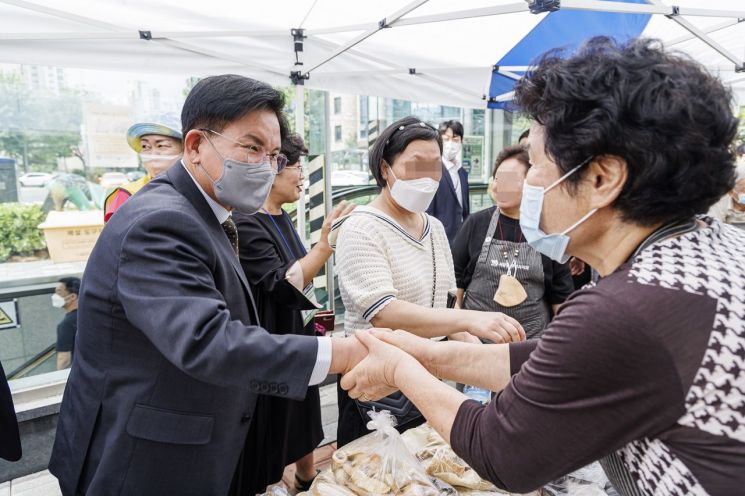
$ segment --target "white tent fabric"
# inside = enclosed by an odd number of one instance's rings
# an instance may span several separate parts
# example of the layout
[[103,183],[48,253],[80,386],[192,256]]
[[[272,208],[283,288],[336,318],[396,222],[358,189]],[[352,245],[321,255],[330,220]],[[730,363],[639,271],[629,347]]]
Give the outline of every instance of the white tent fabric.
[[[204,3],[193,0],[65,0],[0,0],[0,63],[18,63],[139,72],[168,73],[199,76],[229,72],[242,74],[280,85],[289,85],[291,71],[311,72],[306,87],[348,93],[393,97],[423,102],[479,108],[484,106],[492,65],[547,14],[529,14],[526,0],[377,0],[373,2],[354,0],[279,0],[265,1],[213,0]],[[713,29],[705,43],[674,20],[661,15],[654,15],[644,35],[661,39],[696,58],[745,95],[745,73],[736,73],[734,59],[745,60],[745,21],[745,5],[735,0],[675,0],[683,15],[677,17],[700,35]],[[562,0],[562,8],[611,8],[616,3],[592,0]],[[290,29],[305,28],[304,50],[300,55],[303,66],[297,66]],[[669,10],[670,0],[650,0],[651,7],[661,5]],[[140,39],[140,31],[149,31],[152,40]],[[378,31],[379,22],[384,19],[391,27]],[[356,41],[360,42],[346,51],[341,50]],[[340,55],[318,66],[338,51]]]

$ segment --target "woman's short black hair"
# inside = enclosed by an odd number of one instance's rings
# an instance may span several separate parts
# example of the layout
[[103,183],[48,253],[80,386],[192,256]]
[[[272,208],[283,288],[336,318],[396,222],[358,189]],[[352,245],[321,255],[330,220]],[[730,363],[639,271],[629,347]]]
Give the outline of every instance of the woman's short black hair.
[[442,136],[448,129],[452,130],[454,136],[458,136],[462,139],[464,136],[464,127],[462,123],[456,120],[447,120],[449,121],[442,122],[439,126],[439,132]]
[[[685,55],[665,51],[657,40],[639,39],[622,44],[605,37],[594,37],[568,58],[562,58],[562,51],[550,51],[543,55],[532,70],[516,85],[516,98],[519,106],[545,128],[545,150],[564,173],[591,157],[613,155],[626,159],[629,177],[614,205],[624,220],[645,226],[686,219],[705,212],[728,191],[732,189],[734,178],[734,155],[732,145],[738,122],[732,111],[731,91],[701,66]],[[580,171],[565,180],[571,192],[584,174]]]
[[265,83],[239,75],[225,74],[202,79],[190,91],[183,106],[181,115],[182,131],[184,137],[192,129],[206,128],[220,133],[230,123],[256,110],[269,110],[275,113],[279,121],[281,137],[285,138],[289,129],[283,111],[285,100],[283,94]]
[[526,172],[531,166],[529,156],[526,148],[521,145],[513,145],[507,147],[500,151],[495,160],[491,178],[495,177],[497,171],[501,164],[508,159],[513,158],[517,160],[526,167]]
[[383,130],[370,149],[369,156],[369,165],[371,173],[379,187],[383,188],[386,184],[382,174],[383,161],[392,166],[396,157],[406,149],[411,142],[419,140],[436,142],[441,154],[442,150],[442,141],[439,133],[432,125],[422,122],[418,117],[408,116],[395,122]]
[[287,165],[293,166],[299,162],[301,156],[305,156],[308,154],[308,150],[302,138],[298,134],[294,133],[286,137],[282,142],[281,153],[285,155],[288,160]]

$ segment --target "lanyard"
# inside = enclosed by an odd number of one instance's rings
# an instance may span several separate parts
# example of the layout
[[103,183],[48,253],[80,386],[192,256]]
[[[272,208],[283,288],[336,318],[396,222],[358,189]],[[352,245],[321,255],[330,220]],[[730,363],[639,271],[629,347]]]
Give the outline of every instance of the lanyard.
[[[298,256],[288,242],[279,226],[274,218],[266,209],[262,208],[263,212],[266,213],[269,218],[275,227],[284,244],[288,251],[292,256],[296,258],[300,258],[304,257],[307,253],[302,242],[299,237],[298,233],[293,229],[292,230],[295,235],[296,240],[301,248],[302,251],[301,256]],[[289,218],[288,214],[282,209],[283,214]]]

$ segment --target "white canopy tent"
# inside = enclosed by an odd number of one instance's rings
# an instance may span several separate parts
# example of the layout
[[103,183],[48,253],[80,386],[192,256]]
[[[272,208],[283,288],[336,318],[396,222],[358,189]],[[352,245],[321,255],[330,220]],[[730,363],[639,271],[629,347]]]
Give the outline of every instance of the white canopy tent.
[[[273,0],[269,1],[213,0],[207,2],[192,0],[64,0],[0,0],[0,63],[32,64],[146,73],[166,73],[195,76],[235,72],[281,86],[299,82],[309,88],[473,108],[486,108],[493,65],[548,14],[529,12],[529,0],[429,0]],[[733,87],[741,102],[745,97],[745,47],[745,4],[736,0],[647,0],[647,5],[608,0],[560,0],[561,9],[653,14],[643,35],[662,39],[667,45],[690,54]],[[304,132],[303,93],[299,85],[296,94],[296,130]],[[502,74],[524,71],[527,67],[499,67]],[[327,288],[333,292],[333,271],[327,268]],[[305,233],[304,216],[298,216],[299,230]],[[512,97],[507,93],[495,96],[501,101]],[[330,195],[326,195],[326,212],[330,210]],[[330,191],[330,177],[326,174],[326,191]],[[296,51],[296,41],[302,42],[302,51]]]
[[[243,74],[275,84],[289,85],[294,70],[309,78],[303,82],[310,88],[476,108],[484,106],[492,65],[547,14],[530,14],[527,0],[466,0],[457,3],[445,0],[378,0],[372,3],[350,0],[276,0],[269,2],[222,0],[199,2],[187,0],[98,0],[94,2],[83,0],[0,0],[0,62],[193,75],[198,76],[229,72]],[[596,10],[654,14],[643,35],[659,38],[699,60],[745,96],[745,74],[736,73],[745,58],[745,5],[735,0],[675,0],[675,8],[666,0],[650,0],[648,5],[592,0],[561,0],[561,9]],[[291,30],[302,28],[303,51],[296,55]]]

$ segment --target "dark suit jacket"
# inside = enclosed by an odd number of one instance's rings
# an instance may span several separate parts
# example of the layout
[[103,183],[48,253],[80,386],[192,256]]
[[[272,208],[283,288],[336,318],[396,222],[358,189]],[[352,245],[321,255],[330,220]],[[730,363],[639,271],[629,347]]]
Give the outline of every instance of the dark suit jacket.
[[[461,167],[458,172],[460,179],[460,191],[456,192],[454,184],[446,167],[443,163],[442,170],[442,177],[438,189],[432,202],[426,212],[441,221],[445,229],[446,234],[451,246],[460,227],[470,213],[469,187],[468,184],[468,173]],[[460,195],[462,202],[461,206],[456,195]]]
[[11,394],[1,363],[0,366],[0,458],[12,461],[16,461],[20,459],[22,453],[18,426]]
[[257,325],[248,286],[241,266],[212,210],[182,165],[177,163],[126,202],[106,225],[88,261],[81,285],[76,353],[60,411],[57,434],[50,465],[51,472],[59,478],[63,494],[148,495],[225,495],[228,490],[244,443],[258,393],[302,400],[318,354],[315,337],[271,335]]

